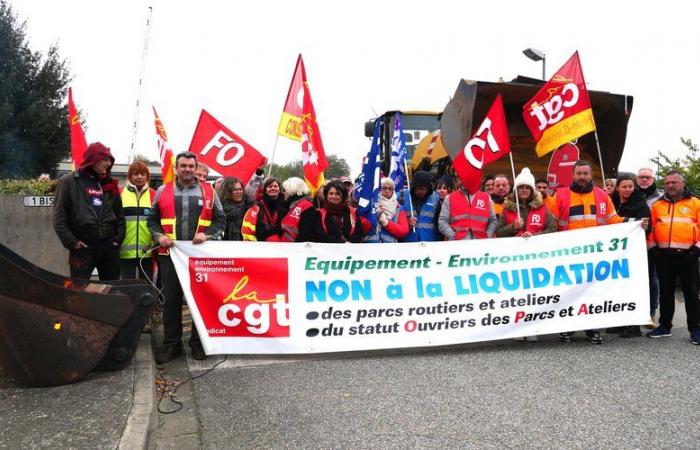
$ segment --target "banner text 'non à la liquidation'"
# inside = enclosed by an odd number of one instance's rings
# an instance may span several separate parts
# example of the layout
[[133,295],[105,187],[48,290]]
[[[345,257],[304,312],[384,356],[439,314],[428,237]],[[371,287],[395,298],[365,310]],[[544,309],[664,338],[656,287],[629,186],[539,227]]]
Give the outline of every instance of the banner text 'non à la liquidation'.
[[649,323],[647,260],[644,233],[637,222],[530,237],[450,242],[383,244],[331,244],[212,242],[199,245],[179,241],[171,254],[194,320],[208,354],[273,354],[331,352],[446,345],[588,329]]

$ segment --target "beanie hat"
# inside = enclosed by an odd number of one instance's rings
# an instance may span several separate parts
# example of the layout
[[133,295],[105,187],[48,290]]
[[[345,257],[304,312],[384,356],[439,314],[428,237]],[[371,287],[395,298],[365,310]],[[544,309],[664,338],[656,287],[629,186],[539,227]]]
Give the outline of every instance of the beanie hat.
[[431,187],[431,176],[429,172],[423,171],[416,171],[413,175],[412,183],[413,187]]
[[516,190],[518,186],[525,185],[530,186],[534,193],[535,189],[535,179],[531,172],[529,168],[525,167],[516,177],[514,183],[514,187]]

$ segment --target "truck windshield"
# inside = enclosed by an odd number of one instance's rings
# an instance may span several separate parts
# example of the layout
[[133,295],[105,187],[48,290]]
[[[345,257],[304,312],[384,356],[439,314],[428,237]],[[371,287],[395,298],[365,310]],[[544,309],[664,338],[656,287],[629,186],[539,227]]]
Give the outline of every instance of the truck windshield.
[[[401,115],[403,131],[409,160],[413,155],[415,150],[420,141],[431,132],[438,129],[440,125],[439,123],[437,114],[411,114],[405,113]],[[392,130],[393,128],[393,119],[392,121]]]

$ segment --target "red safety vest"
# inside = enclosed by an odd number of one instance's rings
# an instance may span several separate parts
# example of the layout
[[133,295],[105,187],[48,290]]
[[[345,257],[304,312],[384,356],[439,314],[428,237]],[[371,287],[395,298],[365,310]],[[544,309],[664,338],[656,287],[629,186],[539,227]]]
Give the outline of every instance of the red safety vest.
[[[571,201],[571,192],[570,188],[559,188],[556,193],[556,197],[558,205],[558,223],[560,231],[568,230],[569,226]],[[596,210],[595,214],[596,218],[596,225],[599,226],[607,224],[607,210],[608,194],[600,188],[594,187],[593,189],[594,199],[596,206]],[[584,211],[582,215],[586,216],[590,212]]]
[[[244,216],[241,230],[242,236],[244,241],[257,241],[256,232],[258,218],[262,211],[262,219],[264,224],[268,226],[276,224],[277,212],[276,210],[271,216],[262,200],[261,200],[250,207]],[[280,242],[280,237],[276,234],[272,234],[265,240],[268,242]]]
[[[356,226],[356,209],[352,207],[348,207],[349,208],[350,224],[350,230],[349,234],[348,239],[354,234]],[[327,210],[326,208],[322,208],[319,210],[321,217],[321,222],[324,232],[327,236],[328,232],[326,222]],[[341,232],[341,238],[346,238],[342,234],[342,229]]]
[[[516,235],[518,236],[522,235],[525,231],[532,233],[532,234],[539,233],[544,230],[546,222],[546,207],[543,205],[538,208],[529,210],[527,217],[525,221],[524,228],[521,228]],[[513,224],[518,217],[515,211],[504,208],[503,213],[506,224]]]
[[482,239],[487,238],[487,229],[490,212],[490,196],[484,192],[480,191],[473,195],[470,203],[462,191],[456,191],[449,194],[450,208],[450,225],[455,231],[455,235],[454,240],[462,240],[471,229],[474,239]]
[[291,205],[289,211],[282,220],[280,225],[282,229],[282,234],[280,238],[280,242],[295,242],[297,237],[299,234],[299,224],[301,216],[304,212],[310,208],[313,208],[313,204],[306,198],[301,198]]
[[[168,183],[165,186],[159,198],[158,203],[160,215],[160,221],[164,234],[172,240],[176,240],[176,222],[175,199],[173,183]],[[214,191],[212,186],[207,183],[200,183],[203,196],[203,203],[202,208],[198,222],[196,233],[204,233],[211,224],[213,214],[214,200]],[[159,246],[158,253],[162,255],[169,255],[169,249]]]

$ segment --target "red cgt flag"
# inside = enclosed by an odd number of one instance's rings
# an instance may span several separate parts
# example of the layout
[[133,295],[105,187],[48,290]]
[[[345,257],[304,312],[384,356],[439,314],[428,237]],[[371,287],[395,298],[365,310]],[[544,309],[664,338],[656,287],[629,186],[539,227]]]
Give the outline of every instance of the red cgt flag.
[[303,84],[302,121],[302,132],[301,136],[302,144],[302,159],[305,180],[313,194],[324,182],[324,171],[329,167],[323,146],[321,136],[306,77],[304,65],[300,54],[298,65],[301,69]]
[[79,116],[72,97],[72,88],[68,87],[68,104],[69,112],[68,119],[70,131],[71,151],[71,158],[74,164],[75,168],[78,168],[82,162],[87,146],[86,139],[81,124]]
[[253,147],[222,124],[206,111],[202,110],[197,126],[188,150],[198,155],[198,159],[224,176],[240,178],[246,184],[256,169],[265,162],[265,158]]
[[161,170],[163,185],[171,182],[175,180],[174,167],[174,163],[175,159],[172,150],[169,145],[166,131],[163,124],[156,111],[155,107],[152,108],[155,116],[155,125],[157,136],[157,142],[159,151],[161,166]]
[[454,160],[453,166],[467,191],[472,194],[479,191],[482,177],[482,167],[510,153],[510,143],[501,94],[499,94],[494,101],[487,114],[477,131]]
[[523,118],[535,139],[537,156],[541,157],[565,143],[577,138],[596,129],[593,114],[577,51],[571,57],[535,95],[532,99],[523,106]]

